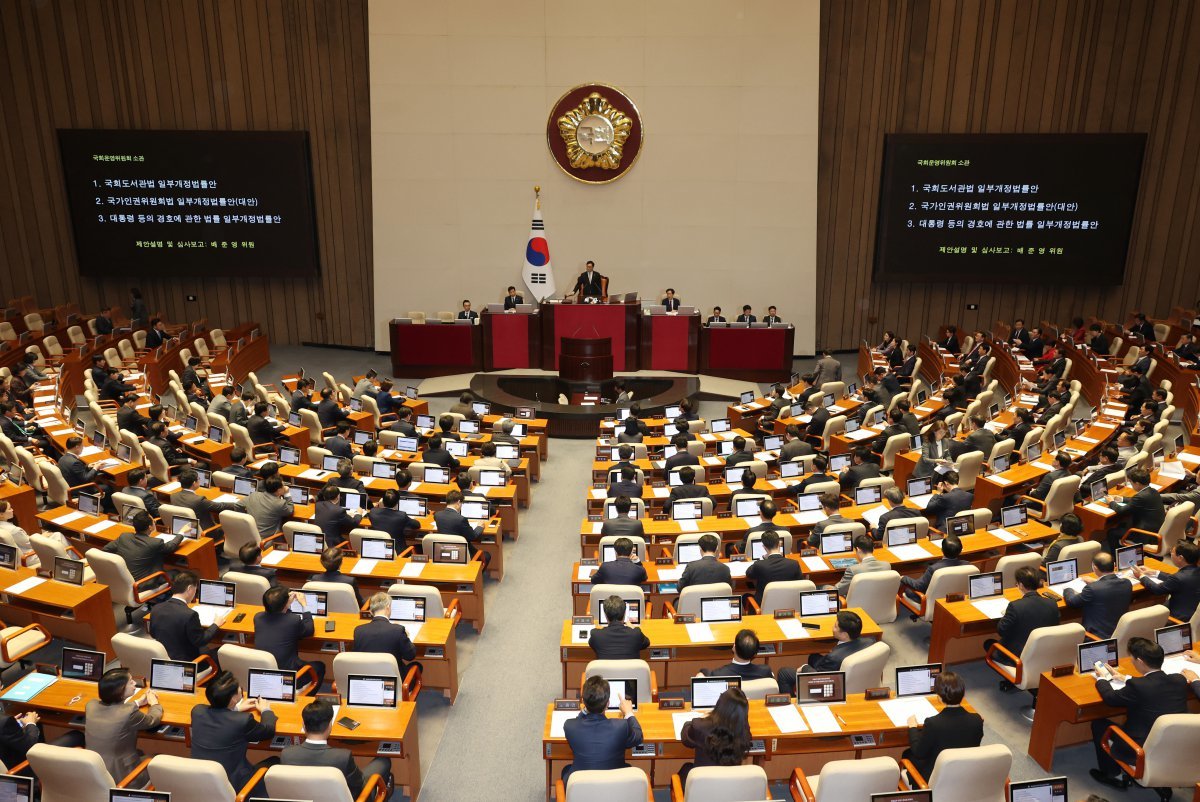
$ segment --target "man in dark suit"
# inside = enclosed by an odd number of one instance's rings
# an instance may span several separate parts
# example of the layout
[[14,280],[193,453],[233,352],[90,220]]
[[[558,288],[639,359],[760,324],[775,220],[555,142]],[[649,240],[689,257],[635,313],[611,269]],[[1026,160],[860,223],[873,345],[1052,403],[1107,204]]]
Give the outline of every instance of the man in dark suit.
[[768,314],[763,318],[763,322],[771,326],[782,324],[782,318],[778,315],[776,306],[768,306]]
[[857,446],[852,453],[852,463],[840,474],[839,481],[842,490],[850,491],[859,486],[864,479],[880,477],[879,465],[873,461],[870,449],[864,446]]
[[291,395],[290,406],[291,411],[298,412],[303,409],[308,409],[316,412],[318,408],[316,404],[310,399],[315,387],[315,380],[308,378],[301,378],[298,382],[296,388]]
[[179,661],[193,661],[202,654],[207,654],[216,661],[216,648],[206,648],[219,633],[220,627],[230,616],[232,609],[217,614],[212,625],[206,627],[202,626],[199,614],[190,606],[195,600],[198,589],[198,577],[190,571],[179,571],[172,583],[172,595],[168,600],[156,606],[150,620],[150,635],[165,647],[169,659]]
[[186,468],[180,472],[178,479],[181,490],[171,497],[172,504],[191,509],[196,515],[198,525],[202,530],[206,530],[214,526],[220,512],[228,510],[233,511],[242,511],[243,507],[239,502],[222,503],[216,502],[195,492],[195,487],[198,480],[198,473],[192,468]]
[[466,320],[477,321],[479,314],[471,309],[471,301],[464,299],[462,303],[462,308],[457,315],[457,319],[462,320]]
[[342,542],[347,538],[351,530],[358,526],[363,516],[363,511],[357,510],[352,513],[339,503],[340,489],[331,483],[326,485],[318,492],[314,512],[313,523],[322,529],[326,543],[334,544]]
[[1173,574],[1150,570],[1141,565],[1134,567],[1134,574],[1150,594],[1157,595],[1169,595],[1168,606],[1171,617],[1181,621],[1189,621],[1200,603],[1200,546],[1190,541],[1180,540],[1172,549],[1171,560],[1178,570]]
[[673,469],[677,467],[688,466],[698,466],[700,463],[699,457],[689,452],[687,447],[688,441],[687,435],[677,433],[672,440],[672,445],[677,449],[675,453],[664,461],[663,471],[668,474]]
[[389,654],[395,657],[402,680],[407,672],[407,665],[416,659],[416,650],[404,627],[391,621],[389,617],[392,600],[386,592],[376,592],[368,601],[368,609],[372,617],[370,621],[357,627],[354,631],[351,651],[361,653],[372,653]]
[[736,634],[733,645],[734,658],[731,662],[714,669],[704,669],[699,672],[706,676],[735,676],[747,681],[758,679],[772,678],[773,674],[769,666],[753,663],[754,659],[758,656],[760,642],[755,632],[750,629],[742,629]]
[[190,384],[196,386],[203,395],[211,401],[212,396],[212,392],[205,377],[201,375],[202,362],[199,356],[192,356],[189,359],[186,367],[181,377],[181,382],[185,388]]
[[758,504],[759,516],[762,520],[748,529],[741,545],[741,553],[750,556],[750,543],[751,537],[757,534],[783,530],[787,528],[775,523],[774,519],[777,513],[777,504],[769,497],[762,497]]
[[[461,514],[463,495],[460,490],[455,489],[448,492],[445,500],[446,506],[435,513],[434,520],[439,534],[447,534],[463,536],[468,542],[468,547],[473,557],[475,551],[475,545],[482,536],[483,526],[472,526],[470,521]],[[485,564],[489,558],[485,551],[484,558]]]
[[330,546],[322,551],[320,559],[324,572],[312,575],[311,581],[320,582],[342,584],[348,585],[353,591],[357,606],[361,609],[363,601],[355,578],[351,575],[342,573],[340,570],[344,560],[344,554],[341,548],[336,546]]
[[122,373],[113,367],[107,370],[108,378],[98,389],[98,400],[120,403],[123,398],[135,390],[134,386],[125,382]]
[[322,427],[327,428],[335,426],[338,421],[347,419],[350,414],[349,410],[342,409],[334,399],[332,390],[327,387],[320,391],[321,400],[317,406],[317,414]]
[[135,394],[129,394],[122,399],[122,404],[117,414],[118,429],[130,431],[140,438],[145,437],[147,433],[147,425],[151,421],[136,409],[138,398]]
[[894,407],[889,414],[889,423],[880,435],[873,440],[871,444],[871,450],[882,454],[890,437],[897,435],[911,435],[903,420],[904,414],[902,410]]
[[347,459],[353,459],[354,452],[351,444],[347,437],[352,427],[348,421],[338,421],[336,425],[336,433],[332,436],[325,439],[322,447],[331,452],[332,455]]
[[665,509],[669,513],[673,503],[678,500],[710,497],[708,486],[696,484],[696,469],[692,466],[685,466],[678,472],[681,484],[672,488],[665,504]]
[[755,601],[761,604],[765,589],[773,581],[795,581],[803,578],[799,562],[788,558],[782,552],[782,540],[778,533],[772,530],[764,532],[761,539],[766,555],[761,559],[754,561],[747,571],[746,576],[754,590]]
[[834,492],[824,492],[819,497],[822,512],[826,517],[815,525],[808,538],[808,544],[814,548],[819,547],[821,537],[827,527],[835,525],[852,523],[851,519],[846,518],[840,514],[840,495]]
[[[1165,519],[1165,508],[1160,493],[1151,486],[1150,472],[1145,468],[1140,466],[1127,470],[1127,478],[1135,492],[1133,496],[1128,498],[1113,496],[1108,497],[1108,506],[1122,517],[1122,522],[1109,530],[1107,537],[1107,550],[1113,554],[1119,546],[1121,540],[1132,528],[1157,533]],[[1129,538],[1135,542],[1146,542],[1142,536],[1135,534]]]
[[814,450],[812,446],[802,438],[801,430],[797,424],[787,424],[784,433],[784,444],[779,453],[779,461],[785,462],[813,454]]
[[[130,471],[127,475],[128,486],[122,489],[122,492],[140,499],[151,518],[158,518],[161,504],[157,497],[148,489],[149,473],[145,468],[139,467]],[[123,510],[117,510],[119,514]]]
[[[1041,595],[1042,575],[1038,569],[1028,566],[1023,566],[1017,570],[1015,577],[1022,596],[1008,604],[1003,616],[997,623],[997,632],[1000,644],[1014,655],[1020,657],[1030,635],[1038,628],[1059,625],[1061,615],[1055,599]],[[1003,652],[996,652],[992,657],[999,662],[1012,665],[1012,661]],[[984,651],[988,651],[997,639],[987,639],[984,644]],[[1001,689],[1008,690],[1014,686],[1006,680],[1001,680]]]
[[644,566],[632,559],[634,548],[633,541],[625,537],[620,537],[613,543],[616,556],[614,560],[602,563],[590,579],[592,584],[639,585],[647,581],[647,573]]
[[624,466],[619,471],[619,480],[610,485],[607,492],[608,497],[625,496],[631,498],[641,498],[643,491],[643,486],[635,481],[636,477],[635,471],[632,467]]
[[114,325],[112,317],[112,311],[109,309],[101,309],[94,320],[97,335],[110,335],[114,329]]
[[443,438],[439,435],[430,436],[427,446],[427,450],[421,455],[421,461],[432,464],[457,470],[460,462],[443,447]]
[[681,304],[679,299],[675,297],[675,292],[673,288],[668,288],[662,301],[662,305],[665,310],[669,312],[677,312]]
[[810,419],[805,432],[808,437],[823,437],[825,427],[831,415],[828,408],[822,406],[818,406],[810,412]]
[[57,464],[64,479],[69,486],[74,487],[94,482],[99,474],[98,470],[91,468],[80,458],[83,448],[83,439],[76,435],[70,435],[65,442],[66,450]]
[[1120,617],[1129,610],[1132,597],[1132,586],[1129,581],[1119,577],[1114,573],[1115,562],[1112,554],[1099,552],[1093,557],[1092,566],[1098,578],[1092,579],[1084,576],[1085,588],[1080,592],[1068,587],[1063,594],[1063,600],[1069,606],[1083,609],[1082,625],[1088,632],[1101,639],[1110,638]]
[[907,519],[925,518],[923,512],[916,508],[905,506],[905,493],[898,487],[891,487],[884,491],[883,497],[890,509],[880,517],[875,532],[881,540],[889,522]]
[[417,437],[418,433],[415,426],[412,421],[413,415],[412,408],[405,406],[401,406],[396,409],[397,420],[389,426],[389,431],[397,432],[403,436],[408,437]]
[[907,720],[909,745],[903,755],[926,780],[930,777],[939,755],[947,749],[978,747],[983,739],[983,720],[977,713],[969,712],[962,707],[965,685],[960,677],[953,671],[943,671],[935,681],[935,691],[945,706],[940,712],[927,718],[922,726],[913,715]]
[[601,527],[601,536],[626,535],[644,537],[644,527],[640,520],[627,516],[633,504],[628,496],[619,496],[614,499],[613,504],[618,514],[616,517],[605,520]]
[[726,467],[733,467],[743,462],[754,461],[754,455],[746,450],[747,440],[743,437],[739,435],[732,440],[734,450],[726,457],[725,461]]
[[972,508],[973,500],[973,492],[958,488],[959,478],[958,473],[952,470],[941,475],[935,484],[935,493],[926,506],[926,514],[934,517],[937,528],[945,532],[947,519],[961,512]]
[[626,602],[620,596],[612,595],[602,601],[603,610],[607,623],[604,627],[596,627],[590,633],[588,643],[595,653],[596,659],[609,660],[638,659],[641,652],[650,647],[650,641],[638,626],[626,625],[625,621],[627,609]]
[[150,326],[146,336],[145,345],[147,349],[152,350],[164,345],[170,337],[165,330],[165,324],[160,318],[155,318],[150,321]]
[[[304,595],[282,586],[273,586],[263,594],[264,611],[255,614],[253,621],[255,648],[272,654],[275,658],[279,669],[298,670],[307,664],[315,672],[318,688],[324,679],[325,667],[321,660],[306,663],[299,658],[299,643],[314,634],[313,613],[307,609]],[[301,607],[301,612],[295,613],[288,610],[293,604]]]
[[752,308],[749,304],[742,307],[742,313],[736,318],[736,322],[743,323],[753,323],[757,322],[756,316],[752,314]]
[[986,428],[986,419],[981,415],[977,414],[972,416],[968,419],[971,431],[963,441],[952,441],[949,447],[951,458],[956,459],[963,454],[975,451],[982,451],[984,460],[989,459],[997,441],[996,436]]
[[725,583],[732,586],[731,574],[728,566],[718,561],[716,554],[721,542],[714,534],[704,534],[699,539],[698,544],[701,551],[701,558],[687,564],[677,585],[681,593],[687,586],[715,583]]
[[897,376],[902,380],[907,380],[911,382],[916,367],[917,355],[917,348],[914,344],[910,343],[904,355],[904,359],[899,368],[895,371]]
[[[862,620],[857,612],[842,610],[836,614],[836,619],[832,631],[836,644],[828,654],[811,653],[806,664],[799,669],[803,673],[814,672],[839,671],[844,659],[874,643],[873,639],[862,636]],[[790,667],[782,667],[778,672],[780,691],[795,696],[797,669]]]
[[245,450],[235,446],[230,455],[231,464],[221,470],[236,477],[249,478],[253,478],[254,474],[252,470],[246,466],[246,462],[249,456]]
[[271,444],[282,432],[284,427],[272,425],[266,418],[269,406],[265,403],[260,401],[254,405],[254,413],[247,421],[245,427],[254,445]]
[[793,486],[792,491],[794,495],[799,495],[808,491],[809,487],[818,484],[840,481],[838,477],[825,471],[828,467],[828,458],[824,455],[818,453],[812,463],[814,471],[798,484]]
[[133,516],[131,523],[135,531],[122,533],[117,539],[106,544],[102,550],[106,552],[118,554],[125,562],[134,580],[140,580],[163,570],[164,556],[175,552],[183,542],[183,535],[178,535],[168,541],[157,539],[153,533],[151,516],[144,511],[140,511]]
[[285,766],[332,767],[342,772],[351,798],[356,800],[372,776],[377,776],[382,784],[390,790],[384,797],[389,799],[392,782],[389,758],[376,757],[369,761],[365,769],[359,770],[350,749],[330,747],[328,743],[333,724],[334,707],[323,698],[308,703],[301,712],[306,741],[285,747],[280,754],[280,763]]
[[[267,700],[245,698],[234,675],[224,670],[204,687],[208,705],[198,704],[191,709],[191,743],[190,756],[195,759],[213,760],[223,767],[232,786],[240,789],[248,783],[257,768],[247,760],[248,744],[270,740],[275,734],[277,717]],[[250,793],[260,797],[265,791],[261,781]],[[257,710],[261,719],[256,721],[251,712]],[[274,763],[273,758],[263,762]]]
[[[1105,665],[1099,665],[1096,670],[1096,688],[1104,704],[1111,707],[1124,708],[1128,711],[1126,721],[1119,727],[1138,745],[1144,744],[1155,723],[1161,716],[1188,712],[1189,696],[1200,697],[1200,681],[1193,672],[1186,671],[1182,674],[1166,674],[1161,670],[1164,659],[1163,647],[1145,638],[1135,637],[1130,639],[1127,647],[1135,670],[1142,676],[1126,676]],[[1104,717],[1090,723],[1098,768],[1089,771],[1092,778],[1111,787],[1126,789],[1132,782],[1103,747],[1106,731],[1116,723]],[[1135,763],[1135,755],[1124,741],[1113,739],[1110,745],[1116,755],[1128,763]],[[1113,680],[1124,681],[1114,688]]]
[[589,259],[585,266],[585,271],[578,277],[575,285],[571,291],[573,293],[581,293],[584,299],[591,299],[600,300],[604,294],[605,277],[595,271],[595,263]]
[[510,285],[507,290],[507,294],[504,300],[504,311],[515,310],[518,305],[523,305],[525,301],[522,295],[518,294],[515,286]]
[[369,512],[369,522],[370,528],[384,533],[391,537],[394,543],[395,554],[401,553],[407,546],[407,535],[418,531],[420,527],[419,521],[410,518],[406,512],[396,509],[400,496],[399,492],[393,488],[385,491],[379,503]]
[[1030,497],[1040,500],[1045,500],[1056,480],[1071,476],[1072,458],[1068,453],[1060,451],[1055,458],[1056,468],[1044,474],[1038,485],[1029,492]]
[[1013,424],[1002,431],[998,439],[1013,439],[1015,450],[1021,448],[1027,436],[1034,426],[1034,417],[1031,411],[1024,408],[1018,408],[1014,412],[1016,418]]
[[901,583],[903,587],[924,593],[928,588],[935,573],[944,568],[958,567],[970,565],[969,561],[961,559],[962,543],[957,537],[947,536],[942,542],[941,550],[943,554],[942,558],[928,565],[921,577],[901,576]]
[[713,308],[712,315],[706,320],[706,324],[721,323],[725,323],[727,322],[726,318],[722,316],[722,312],[721,307],[718,306]]
[[1135,324],[1130,328],[1131,333],[1139,335],[1143,337],[1147,343],[1152,343],[1156,341],[1156,335],[1154,325],[1148,321],[1147,316],[1143,313],[1138,313],[1135,317]]
[[585,711],[578,716],[565,722],[564,733],[574,760],[562,769],[562,779],[565,783],[574,771],[615,769],[625,767],[625,751],[638,746],[643,742],[642,730],[634,714],[632,700],[622,699],[620,705],[620,718],[607,718],[606,713],[611,693],[609,683],[600,676],[592,676],[584,682],[580,694]]
[[1011,333],[1010,331],[1009,339],[1013,346],[1023,350],[1027,349],[1032,339],[1030,333],[1025,327],[1023,319],[1015,319]]
[[937,343],[941,348],[953,354],[960,354],[961,345],[957,335],[957,330],[956,326],[948,326],[946,330],[945,337]]
[[238,558],[241,564],[238,568],[240,572],[256,576],[260,576],[268,580],[270,585],[277,585],[276,569],[269,566],[264,566],[259,563],[261,556],[261,547],[253,543],[246,543],[239,549]]

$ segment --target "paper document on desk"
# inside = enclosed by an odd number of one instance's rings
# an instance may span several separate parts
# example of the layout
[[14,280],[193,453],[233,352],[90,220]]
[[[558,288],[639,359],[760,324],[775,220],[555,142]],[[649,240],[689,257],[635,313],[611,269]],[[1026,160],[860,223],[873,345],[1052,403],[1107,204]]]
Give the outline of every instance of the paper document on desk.
[[917,543],[913,543],[891,547],[888,549],[899,561],[913,561],[927,559],[931,559],[935,556]]
[[1104,504],[1093,502],[1085,505],[1085,508],[1093,512],[1103,515],[1112,515],[1114,511]]
[[179,490],[181,486],[178,481],[174,481],[162,485],[154,489],[157,491],[164,493],[173,493]]
[[59,525],[65,525],[82,518],[86,518],[86,514],[78,511],[74,511],[52,519],[52,523]]
[[703,460],[706,465],[710,466],[714,466],[721,465],[723,461],[720,457],[704,457]]
[[775,479],[767,481],[773,488],[782,490],[787,488],[790,484],[786,480],[780,479]]
[[692,623],[684,625],[687,631],[689,638],[693,643],[698,642],[707,642],[716,640],[709,623]]
[[924,495],[910,496],[908,499],[920,509],[924,510],[929,502],[932,498],[932,494],[922,494]]
[[888,716],[895,727],[906,727],[909,716],[916,716],[918,724],[923,724],[926,718],[936,715],[937,711],[925,696],[910,696],[880,701],[880,707]]
[[602,534],[603,522],[591,522],[591,534],[597,535]]
[[1012,533],[1002,528],[997,528],[999,529],[990,530],[989,533],[1004,542],[1015,542],[1020,540],[1020,536]]
[[589,581],[594,573],[598,570],[599,566],[589,565],[580,565],[577,570],[576,579],[578,581]]
[[408,562],[403,566],[399,574],[400,578],[419,578],[422,574],[423,570],[427,563]]
[[713,441],[717,439],[716,435],[708,433],[702,433],[697,436],[703,441],[708,442]]
[[874,507],[863,512],[861,516],[863,520],[867,521],[871,527],[878,527],[880,518],[889,511],[888,507],[882,504]]
[[820,556],[804,556],[800,559],[807,571],[824,571],[829,570],[829,566],[825,562]]
[[550,738],[565,738],[565,723],[569,720],[576,718],[581,715],[581,711],[571,710],[562,711],[556,710],[551,713],[551,719]]
[[1185,670],[1190,670],[1200,675],[1200,663],[1189,661],[1184,658],[1182,654],[1166,657],[1162,666],[1163,672],[1170,674],[1178,674]]
[[216,605],[198,604],[192,608],[197,614],[200,622],[202,626],[207,627],[214,624],[217,616],[230,608]]
[[11,594],[18,595],[31,589],[47,581],[44,577],[29,577],[23,580],[5,588],[3,592]]
[[1022,393],[1020,396],[1020,401],[1023,403],[1034,404],[1038,403],[1040,399],[1038,395],[1034,394]]
[[285,560],[289,553],[289,552],[279,549],[273,549],[261,558],[260,563],[267,566],[276,565]]
[[1115,429],[1117,426],[1117,424],[1101,421],[1094,421],[1092,425],[1099,428],[1110,429]]
[[699,526],[697,521],[693,520],[678,521],[681,531],[685,532],[694,533],[699,531]]
[[808,726],[797,707],[793,704],[766,708],[782,734],[808,732]]
[[842,729],[830,707],[826,705],[804,705],[802,711],[812,732],[816,733],[841,732]]
[[76,434],[75,430],[68,427],[69,428],[64,428],[49,430],[49,433],[53,436],[73,435]]
[[984,428],[996,434],[998,434],[1006,428],[1004,424],[993,421],[990,421],[985,424]]
[[372,487],[375,481],[376,481],[376,477],[364,477],[360,479],[365,487]]
[[213,502],[220,503],[224,503],[241,502],[243,498],[235,494],[227,493],[223,493],[215,498]]
[[776,620],[777,625],[786,638],[790,640],[797,639],[804,639],[810,637],[809,629],[805,628],[799,619],[791,618]]
[[1200,464],[1200,456],[1189,453],[1183,452],[1178,455],[1179,460],[1188,464]]
[[1181,461],[1168,461],[1163,463],[1159,471],[1159,476],[1163,478],[1178,479],[1185,479],[1187,472]]
[[36,696],[46,688],[58,681],[58,676],[36,672],[31,672],[14,684],[0,697],[7,701],[22,702],[27,702]]
[[606,497],[607,493],[606,488],[592,488],[590,491],[591,497],[594,499],[602,499]]
[[986,477],[991,481],[1002,486],[1006,486],[1013,483],[1011,480],[998,474],[994,474]]
[[652,489],[655,498],[667,498],[670,494],[670,489],[665,487],[657,487]]
[[102,453],[103,449],[95,446],[87,446],[82,449],[80,456],[82,457],[86,457],[101,453]]
[[379,561],[379,559],[359,558],[350,569],[350,574],[369,575],[373,572]]
[[971,603],[978,611],[989,619],[996,620],[1002,618],[1008,606],[1008,600],[1003,597],[998,597],[973,601]]
[[1083,436],[1078,436],[1073,439],[1079,442],[1083,443],[1092,444],[1097,444],[1100,440],[1094,438]]
[[762,523],[761,517],[757,516],[748,516],[743,519],[747,526],[752,528]]
[[115,524],[112,521],[104,520],[83,529],[85,533],[92,534],[98,534],[106,530]]
[[1071,589],[1081,593],[1086,584],[1080,577],[1069,582],[1057,584],[1049,585],[1049,589],[1060,596],[1064,596],[1067,589]]
[[823,511],[819,510],[807,511],[791,514],[798,525],[812,525],[818,523],[827,517]]
[[853,432],[848,433],[843,436],[848,440],[853,441],[861,441],[878,435],[879,433],[872,429],[860,429]]
[[416,621],[396,621],[405,629],[410,641],[415,643],[421,632],[424,622]]
[[672,718],[673,722],[676,740],[681,740],[682,736],[682,729],[687,722],[697,718],[701,718],[705,716],[706,712],[694,711],[687,712],[677,712],[672,714]]
[[657,573],[658,580],[662,582],[677,582],[682,576],[685,567],[677,567],[673,568],[660,568]]
[[727,564],[732,578],[744,578],[752,562],[748,561],[738,561],[736,562],[730,562]]
[[165,542],[170,542],[174,540],[179,536],[172,533],[157,533],[154,537]]

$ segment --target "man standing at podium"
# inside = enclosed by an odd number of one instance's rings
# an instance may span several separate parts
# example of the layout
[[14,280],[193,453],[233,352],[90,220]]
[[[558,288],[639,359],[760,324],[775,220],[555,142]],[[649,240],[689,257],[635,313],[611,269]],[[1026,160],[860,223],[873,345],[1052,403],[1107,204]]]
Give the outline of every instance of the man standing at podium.
[[675,296],[675,291],[671,288],[667,288],[665,296],[662,301],[662,305],[667,312],[677,312],[680,307],[680,301]]
[[605,278],[595,271],[594,261],[588,260],[586,264],[585,272],[580,275],[572,292],[577,293],[582,292],[583,299],[595,299],[591,302],[599,301],[604,294],[602,283]]

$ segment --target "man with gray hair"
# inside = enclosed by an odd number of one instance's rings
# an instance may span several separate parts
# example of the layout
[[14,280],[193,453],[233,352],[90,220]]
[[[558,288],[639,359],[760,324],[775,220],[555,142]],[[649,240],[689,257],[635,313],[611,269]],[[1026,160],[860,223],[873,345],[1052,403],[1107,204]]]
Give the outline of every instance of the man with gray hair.
[[881,538],[889,522],[902,519],[910,519],[923,518],[924,515],[921,510],[914,507],[905,506],[905,493],[900,488],[893,486],[884,491],[883,497],[890,509],[880,517],[875,530],[877,538]]
[[392,597],[386,592],[377,592],[368,599],[368,610],[372,617],[370,621],[354,629],[352,651],[389,654],[395,657],[402,679],[406,671],[406,663],[415,660],[416,650],[404,626],[391,621],[389,615],[392,603]]
[[511,433],[514,431],[515,421],[510,418],[505,418],[501,421],[500,428],[500,432],[493,433],[491,440],[495,443],[502,443],[519,444],[519,440]]

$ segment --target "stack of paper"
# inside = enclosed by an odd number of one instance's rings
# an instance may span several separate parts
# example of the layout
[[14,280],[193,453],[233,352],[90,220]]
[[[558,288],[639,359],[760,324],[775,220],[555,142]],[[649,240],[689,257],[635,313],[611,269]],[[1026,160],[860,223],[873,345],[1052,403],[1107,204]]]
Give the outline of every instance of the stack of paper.
[[589,581],[594,573],[598,570],[598,566],[590,565],[580,565],[577,570],[576,581]]
[[551,716],[551,726],[550,737],[555,738],[565,738],[565,731],[564,729],[566,721],[578,717],[581,711],[569,710],[565,711],[553,710]]
[[706,642],[716,640],[709,623],[692,623],[684,625],[687,631],[689,638],[692,642]]
[[973,606],[989,619],[996,620],[1002,618],[1008,606],[1008,600],[1002,597],[991,598],[978,600],[971,602]]
[[901,727],[907,726],[909,716],[915,716],[919,725],[923,724],[926,718],[936,715],[937,711],[925,696],[910,696],[880,701],[880,707],[888,716],[894,726]]
[[399,576],[402,578],[418,578],[421,576],[426,563],[409,562],[404,565],[401,570]]
[[89,534],[98,534],[108,529],[109,527],[114,525],[114,523],[108,520],[104,520],[90,526],[86,527],[84,531]]
[[797,513],[793,513],[792,517],[796,521],[798,525],[812,525],[818,523],[827,517],[823,511],[818,510],[806,511]]
[[179,490],[181,486],[178,481],[172,481],[158,487],[156,490],[163,493],[173,493]]
[[658,573],[658,580],[662,582],[677,582],[682,576],[685,567],[677,567],[673,568],[659,568]]
[[805,556],[800,558],[807,571],[823,571],[828,570],[828,567],[823,559],[818,556]]
[[744,578],[746,575],[749,568],[752,563],[748,561],[738,561],[736,562],[730,562],[727,564],[732,578]]
[[1165,658],[1162,669],[1165,673],[1172,674],[1178,674],[1185,670],[1190,670],[1200,675],[1200,663],[1198,663],[1186,660],[1182,654],[1178,654]]
[[915,543],[891,547],[888,550],[901,561],[910,561],[928,559],[934,556],[920,545]]
[[1081,593],[1086,584],[1080,577],[1069,582],[1057,584],[1049,585],[1049,589],[1056,593],[1060,596],[1064,595],[1065,590],[1072,589]]
[[678,521],[681,531],[692,533],[698,532],[699,528],[698,521],[692,520]]
[[52,519],[52,523],[61,526],[86,517],[85,513],[75,511],[60,516],[56,518]]
[[377,559],[359,558],[351,568],[349,573],[354,574],[369,575],[372,573],[379,561]]
[[410,640],[415,643],[420,634],[424,624],[424,622],[416,621],[397,621],[402,626],[403,626]]
[[261,564],[270,566],[279,564],[288,556],[289,552],[278,549],[274,549],[262,557]]
[[808,727],[795,704],[789,704],[766,708],[779,729],[783,734],[804,732],[808,731]]
[[789,639],[795,639],[810,638],[809,630],[803,626],[800,620],[792,618],[790,619],[778,619],[776,622],[784,636]]
[[1018,541],[1020,537],[1002,528],[996,529],[988,532],[1004,542],[1013,542]]
[[869,523],[871,527],[878,527],[880,518],[889,511],[888,507],[881,504],[865,511],[860,516]]
[[240,501],[241,499],[237,494],[224,493],[213,499],[217,503],[228,503]]
[[303,478],[317,480],[323,480],[325,476],[326,472],[320,469],[315,468],[311,468],[304,471],[300,476]]
[[999,474],[993,474],[987,477],[991,481],[1002,486],[1010,485],[1013,481]]
[[841,732],[842,729],[830,707],[826,705],[805,705],[803,709],[804,716],[811,730],[815,733]]
[[1113,511],[1106,505],[1094,502],[1092,502],[1085,505],[1085,508],[1091,511],[1105,516],[1113,514]]
[[1187,473],[1181,461],[1168,461],[1163,463],[1159,471],[1159,475],[1164,478],[1179,479],[1185,478]]

